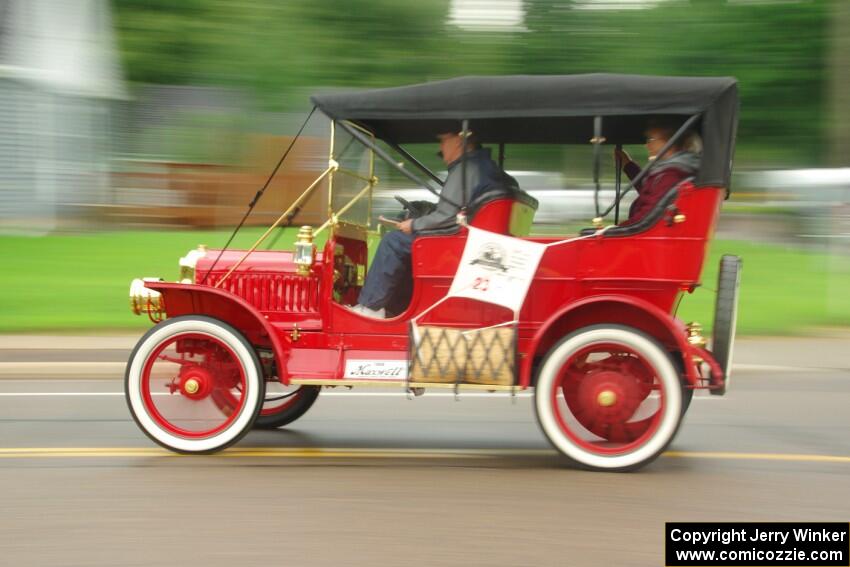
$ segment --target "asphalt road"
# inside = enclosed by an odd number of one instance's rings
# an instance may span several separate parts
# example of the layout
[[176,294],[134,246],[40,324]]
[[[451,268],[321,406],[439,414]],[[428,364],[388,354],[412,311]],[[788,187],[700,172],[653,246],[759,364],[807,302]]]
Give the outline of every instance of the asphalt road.
[[[0,564],[5,565],[542,565],[663,565],[664,521],[850,520],[850,364],[843,363],[850,342],[784,340],[743,342],[737,356],[741,360],[731,392],[724,398],[696,397],[670,452],[640,472],[625,474],[588,473],[565,466],[537,428],[529,396],[464,395],[457,402],[448,392],[432,393],[410,400],[398,392],[326,390],[308,414],[285,431],[253,432],[229,452],[207,457],[177,457],[155,447],[130,420],[112,364],[121,362],[122,348],[85,349],[0,349],[0,525]],[[85,364],[104,362],[88,379]]]

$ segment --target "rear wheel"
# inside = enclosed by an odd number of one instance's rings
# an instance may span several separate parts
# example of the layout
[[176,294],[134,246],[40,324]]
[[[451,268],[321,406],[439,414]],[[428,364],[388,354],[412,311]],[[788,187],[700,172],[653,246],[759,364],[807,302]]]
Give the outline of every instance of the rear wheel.
[[125,393],[129,409],[138,426],[155,442],[171,450],[186,453],[208,453],[220,450],[236,442],[249,431],[260,409],[265,386],[256,354],[246,339],[231,326],[212,318],[200,316],[185,316],[167,320],[148,331],[139,342],[130,357],[125,376]]
[[684,416],[687,412],[691,404],[693,398],[694,392],[693,388],[683,383],[682,390],[682,415]]
[[721,257],[718,276],[717,296],[715,306],[712,346],[712,355],[724,373],[724,383],[722,388],[711,389],[710,393],[716,395],[723,395],[727,391],[731,376],[732,359],[736,329],[739,290],[742,264],[741,258],[733,255],[725,255]]
[[688,382],[684,368],[684,363],[680,354],[676,353],[673,357],[673,361],[679,375],[682,386],[682,413],[683,417],[687,413],[694,395],[694,389]]
[[675,435],[681,420],[683,391],[679,375],[668,353],[654,339],[632,328],[613,325],[596,325],[580,329],[564,338],[551,349],[541,365],[535,391],[536,414],[541,427],[552,444],[570,460],[585,468],[604,471],[625,471],[640,468],[655,459],[668,445]]
[[277,382],[269,382],[266,386],[266,395],[261,411],[255,422],[254,427],[260,429],[274,429],[291,423],[304,415],[314,404],[320,392],[320,386],[299,386],[287,387]]

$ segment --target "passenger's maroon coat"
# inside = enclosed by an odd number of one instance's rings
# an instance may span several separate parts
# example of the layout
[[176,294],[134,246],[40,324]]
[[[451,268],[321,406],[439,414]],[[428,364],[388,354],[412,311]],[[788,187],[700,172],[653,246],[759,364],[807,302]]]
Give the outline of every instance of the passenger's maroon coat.
[[[636,223],[649,213],[660,199],[665,195],[667,191],[686,178],[692,176],[696,171],[699,161],[699,157],[689,152],[680,152],[661,162],[647,174],[645,178],[636,186],[638,197],[632,204],[629,211],[629,218],[620,225],[628,225]],[[624,166],[625,172],[631,180],[640,172],[641,168],[638,164],[632,161]]]

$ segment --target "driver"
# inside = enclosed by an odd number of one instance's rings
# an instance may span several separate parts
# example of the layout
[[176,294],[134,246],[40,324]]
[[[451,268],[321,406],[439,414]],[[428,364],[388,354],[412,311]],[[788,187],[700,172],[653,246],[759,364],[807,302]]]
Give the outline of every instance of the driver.
[[[698,144],[696,133],[685,134],[681,141],[673,145],[662,155],[657,155],[673,136],[678,128],[673,122],[652,121],[645,132],[647,148],[650,160],[656,160],[656,164],[636,186],[638,196],[630,207],[628,219],[619,225],[624,226],[634,224],[646,216],[669,190],[683,180],[695,174],[699,167],[700,157],[695,151]],[[640,165],[633,161],[626,151],[615,149],[615,155],[619,160],[623,170],[631,181],[641,170]]]
[[466,187],[470,197],[466,200],[463,191],[463,137],[454,131],[438,135],[440,156],[447,165],[448,174],[435,210],[418,218],[401,221],[396,225],[398,229],[385,235],[379,245],[358,298],[358,304],[351,308],[362,315],[381,319],[401,313],[409,303],[412,290],[411,255],[412,244],[416,234],[422,231],[453,226],[461,203],[469,202],[492,187],[510,186],[517,187],[515,180],[504,172],[491,158],[490,150],[482,148],[473,135],[467,136],[466,175]]

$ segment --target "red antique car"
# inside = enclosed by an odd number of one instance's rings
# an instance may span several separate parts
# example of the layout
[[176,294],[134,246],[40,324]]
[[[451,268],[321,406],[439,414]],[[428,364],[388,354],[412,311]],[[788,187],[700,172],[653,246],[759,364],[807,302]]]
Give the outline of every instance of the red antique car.
[[[250,250],[195,250],[180,261],[184,271],[176,284],[154,279],[136,280],[131,288],[131,304],[156,322],[134,349],[126,369],[126,398],[135,421],[154,442],[180,453],[210,453],[241,440],[252,427],[280,427],[303,416],[325,386],[394,387],[417,393],[430,388],[518,391],[533,388],[538,421],[546,437],[571,462],[595,470],[630,470],[643,466],[663,452],[675,435],[695,389],[722,395],[728,387],[741,260],[729,255],[721,260],[711,349],[697,324],[685,324],[674,316],[681,297],[699,286],[703,265],[722,202],[728,194],[737,121],[737,88],[735,79],[598,75],[471,77],[405,87],[314,96],[313,102],[332,122],[329,166],[278,221],[283,222],[323,185],[329,206],[328,221],[320,228],[302,227],[293,251],[257,250],[262,239]],[[376,155],[425,187],[443,183],[404,148],[407,144],[431,142],[440,131],[472,130],[483,143],[498,145],[502,162],[505,144],[592,144],[598,162],[603,145],[642,143],[647,120],[664,115],[681,125],[670,144],[688,132],[698,132],[703,146],[698,173],[670,190],[640,222],[622,226],[601,219],[617,207],[622,196],[586,230],[574,237],[529,237],[537,202],[521,191],[493,191],[464,204],[466,225],[417,236],[412,248],[414,289],[407,309],[390,319],[370,319],[351,310],[367,270],[369,217]],[[458,297],[446,299],[470,234],[471,227],[546,245],[517,318],[507,308]],[[316,251],[313,236],[328,230],[325,245]],[[354,145],[358,157],[346,155]]]

